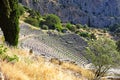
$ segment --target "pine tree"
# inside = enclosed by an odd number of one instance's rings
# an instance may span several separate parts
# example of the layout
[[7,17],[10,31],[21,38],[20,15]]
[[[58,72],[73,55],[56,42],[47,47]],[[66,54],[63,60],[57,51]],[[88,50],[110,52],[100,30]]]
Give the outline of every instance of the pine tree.
[[5,39],[5,40],[8,44],[13,46],[17,46],[18,42],[19,32],[19,17],[18,4],[18,0],[0,0],[0,26],[3,32]]

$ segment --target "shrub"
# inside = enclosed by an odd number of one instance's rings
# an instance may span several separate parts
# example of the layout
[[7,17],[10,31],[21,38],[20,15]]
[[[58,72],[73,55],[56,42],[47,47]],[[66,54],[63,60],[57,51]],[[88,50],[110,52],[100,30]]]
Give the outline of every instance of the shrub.
[[85,38],[93,39],[97,39],[94,33],[82,32],[78,32],[80,31],[76,32],[77,33],[81,36]]
[[66,26],[69,30],[71,29],[72,25],[71,23],[67,23]]
[[28,17],[30,18],[26,18],[25,22],[37,27],[39,27],[39,20],[38,20],[34,18]]
[[35,18],[39,20],[40,20],[41,16],[39,12],[37,11],[28,9],[27,13],[28,12],[30,14],[29,17]]
[[19,4],[18,7],[19,13],[20,15],[24,14],[25,10],[26,9],[22,6],[24,5]]
[[42,25],[41,29],[48,30],[48,26],[46,25]]
[[14,61],[18,61],[19,59],[19,57],[15,55],[11,56],[10,57],[7,53],[7,48],[6,48],[2,45],[0,43],[0,59],[4,61],[5,60],[9,62]]
[[40,13],[34,10],[30,9],[26,7],[24,7],[25,9],[29,14],[29,16],[24,20],[25,22],[30,24],[36,27],[39,27],[41,17]]
[[71,24],[72,23],[67,23],[66,26],[70,31],[75,32],[76,30],[76,26]]
[[79,35],[83,37],[88,37],[89,39],[90,36],[88,32],[80,32]]
[[102,30],[103,33],[107,33],[108,29],[109,28],[103,28],[103,32]]
[[75,31],[76,34],[80,34],[80,31],[78,30]]
[[90,33],[90,38],[93,39],[97,39],[94,33],[92,33],[91,35]]
[[76,28],[78,29],[83,28],[83,25],[79,24],[76,24]]
[[88,29],[89,28],[87,24],[86,23],[83,27],[83,28]]
[[42,18],[45,20],[40,21],[40,26],[45,25],[47,25],[49,29],[56,29],[60,30],[62,28],[61,23],[61,21],[59,17],[53,14],[50,14],[46,15]]

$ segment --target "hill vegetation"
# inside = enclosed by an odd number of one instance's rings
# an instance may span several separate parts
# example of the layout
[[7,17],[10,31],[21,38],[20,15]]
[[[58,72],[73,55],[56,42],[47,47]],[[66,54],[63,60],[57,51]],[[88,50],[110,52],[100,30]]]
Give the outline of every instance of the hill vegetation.
[[[42,16],[37,12],[33,10],[27,8],[21,5],[19,5],[19,11],[21,15],[20,19],[36,27],[35,29],[38,30],[40,29],[43,33],[46,32],[51,36],[53,31],[56,31],[55,36],[59,36],[65,39],[63,35],[72,33],[73,34],[78,37],[78,36],[87,42],[86,53],[85,51],[82,55],[87,59],[89,63],[92,63],[92,67],[94,67],[89,69],[85,69],[79,66],[73,62],[67,61],[65,62],[64,60],[62,61],[57,58],[54,57],[49,59],[44,56],[46,55],[35,55],[33,52],[33,45],[29,44],[31,49],[28,51],[22,50],[24,49],[19,49],[11,47],[1,44],[0,47],[0,70],[2,77],[3,77],[7,80],[87,80],[98,80],[102,78],[100,77],[104,77],[108,74],[106,73],[111,67],[115,67],[119,66],[120,54],[119,52],[120,48],[120,42],[118,39],[117,43],[112,39],[113,35],[112,37],[108,32],[112,30],[114,33],[118,34],[119,32],[119,25],[113,30],[112,28],[114,27],[110,27],[108,30],[104,29],[91,28],[86,25],[77,24],[73,24],[69,22],[67,23],[61,23],[61,21],[59,17],[53,14],[49,14]],[[46,45],[41,43],[42,47],[39,47],[41,48],[41,52],[43,53],[50,52],[54,51],[52,48]],[[34,40],[35,38],[40,38],[38,37],[30,37],[32,36],[39,36],[39,31],[38,35],[34,34],[26,37],[29,38],[29,37],[33,38],[32,44],[36,42],[37,47],[40,45]],[[28,34],[36,32],[34,29],[30,29],[27,27],[28,32],[23,30],[24,32],[21,33],[27,32],[26,33]],[[72,54],[67,52],[66,56],[74,58],[76,60],[75,58],[79,58]],[[73,42],[69,41],[66,41],[67,44],[73,44]],[[46,39],[42,35],[42,40],[46,41]],[[76,39],[77,40],[79,38],[73,37],[72,40]],[[44,47],[51,50],[46,50],[46,52],[45,52]],[[46,38],[47,36],[48,41],[50,40],[47,34]],[[27,35],[21,35],[25,38],[26,36]],[[57,47],[57,42],[54,42]],[[29,42],[28,38],[28,44],[32,42]],[[39,48],[35,48],[38,50]],[[54,39],[56,38],[51,37]]]
[[[96,44],[98,43],[98,45],[96,47],[94,46],[93,48],[97,48],[95,50],[97,49],[98,51],[98,52],[102,53],[104,55],[100,55],[105,58],[104,62],[103,60],[102,62],[101,57],[100,58],[97,56],[87,57],[88,60],[89,60],[88,58],[92,59],[96,59],[91,61],[93,61],[92,63],[94,64],[94,61],[95,63],[96,70],[97,69],[95,73],[96,77],[96,79],[104,76],[105,73],[106,75],[107,69],[108,71],[114,61],[112,60],[116,60],[113,57],[110,57],[108,54],[110,54],[110,52],[106,49],[108,48],[107,47],[106,45],[110,45],[108,46],[110,47],[107,49],[110,49],[114,52],[117,52],[118,53],[116,49],[116,48],[111,45],[108,44],[110,43],[105,43],[103,42],[105,45],[106,47],[104,49],[102,47],[103,45],[101,41],[100,43],[100,41],[97,42],[97,40],[99,40],[99,38],[102,38],[104,42],[105,39],[103,38],[106,38],[111,39],[112,37],[108,32],[110,31],[115,33],[117,34],[120,32],[118,31],[119,29],[119,25],[116,25],[117,28],[114,28],[115,25],[111,27],[110,27],[107,29],[103,29],[91,28],[86,25],[77,24],[65,23],[64,24],[62,23],[61,22],[59,18],[60,17],[55,16],[57,15],[49,14],[51,15],[46,15],[42,17],[43,16],[39,17],[39,20],[41,21],[39,21],[41,29],[49,31],[50,29],[59,31],[60,32],[64,34],[65,32],[65,34],[68,33],[73,33],[78,35],[82,37],[86,40],[87,40],[89,44],[90,40],[92,43],[94,43],[88,47],[92,47],[93,44],[95,44],[96,41]],[[96,64],[97,62],[96,63],[95,61],[97,61],[99,59],[101,60],[99,62],[102,63],[100,66],[102,65],[103,66],[100,68],[98,68],[99,66],[99,64],[100,63]],[[54,20],[56,20],[56,22],[55,23],[60,25],[61,27],[60,26],[58,30],[58,27],[55,27]],[[91,54],[90,55],[88,51],[87,53],[89,54],[86,56],[90,56]],[[94,54],[97,52],[96,50],[95,53],[93,52],[92,56]],[[106,58],[109,56],[109,58],[112,58],[110,59],[108,59]],[[106,59],[106,62],[108,63],[104,64],[103,64],[105,62]],[[113,44],[115,44],[115,41],[113,41]],[[119,47],[119,42],[117,43],[118,45]],[[119,53],[117,57],[119,58]],[[99,69],[102,70],[98,72]],[[112,50],[114,47],[114,51]],[[107,54],[107,55],[105,55],[105,53]],[[103,68],[105,67],[105,70]],[[99,46],[99,48],[97,47],[98,46]],[[118,32],[116,32],[117,30]],[[107,42],[106,40],[105,42]],[[104,66],[108,66],[106,67]],[[115,29],[112,29],[113,28]],[[102,50],[105,50],[105,51]],[[109,64],[110,63],[112,64]],[[108,51],[107,53],[106,50],[107,52]]]
[[[1,52],[0,55],[1,58],[0,59],[0,72],[2,72],[2,74],[5,80],[35,80],[33,79],[40,80],[80,80],[89,79],[87,78],[92,79],[94,75],[90,70],[87,70],[74,64],[67,62],[62,62],[58,60],[54,59],[48,60],[43,57],[45,56],[35,56],[35,55],[24,50],[12,48],[5,46],[1,46],[0,51]],[[4,56],[2,55],[8,56],[10,57],[3,57]],[[4,53],[4,49],[6,50]],[[61,64],[57,63],[60,62]],[[16,57],[13,56],[15,55]]]
[[[42,29],[45,30],[56,30],[63,33],[68,33],[70,32],[75,33],[81,36],[82,37],[89,39],[95,39],[99,36],[102,35],[100,36],[105,36],[110,37],[110,36],[107,32],[111,31],[114,32],[119,35],[119,25],[109,26],[111,27],[101,29],[97,28],[95,28],[91,27],[91,29],[88,25],[84,24],[86,25],[77,24],[73,24],[69,22],[65,23],[62,23],[59,17],[53,14],[49,14],[43,15],[45,16],[40,15],[40,13],[36,11],[23,6],[23,9],[21,9],[22,11],[20,12],[25,12],[25,14],[23,14],[21,19],[30,24],[37,27]],[[27,13],[27,17],[26,15]]]
[[95,76],[94,80],[100,80],[101,76],[102,78],[110,68],[113,67],[119,66],[120,64],[118,61],[120,60],[120,53],[115,49],[117,48],[116,44],[112,40],[104,38],[100,38],[97,40],[93,41],[89,41],[88,44],[89,45],[86,49],[87,59],[93,63],[95,70]]

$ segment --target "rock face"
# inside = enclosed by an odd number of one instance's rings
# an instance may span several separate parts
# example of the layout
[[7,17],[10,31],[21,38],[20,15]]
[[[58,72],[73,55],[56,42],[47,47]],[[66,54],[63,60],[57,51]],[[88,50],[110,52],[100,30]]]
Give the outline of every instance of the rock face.
[[62,22],[70,22],[76,24],[76,23],[87,24],[90,26],[95,27],[107,27],[111,25],[113,25],[117,23],[120,23],[120,0],[20,0],[18,1],[22,3],[22,4],[31,8],[39,11],[42,15],[46,14],[51,13],[58,15],[62,20]]

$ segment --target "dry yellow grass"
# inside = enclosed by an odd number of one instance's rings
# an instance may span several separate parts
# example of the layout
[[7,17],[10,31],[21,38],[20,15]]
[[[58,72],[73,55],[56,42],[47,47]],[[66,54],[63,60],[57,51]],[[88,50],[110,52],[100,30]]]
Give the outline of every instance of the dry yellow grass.
[[93,73],[88,70],[86,70],[76,65],[66,62],[62,62],[62,64],[60,65],[52,63],[49,61],[47,61],[44,57],[43,59],[40,55],[39,57],[35,56],[32,53],[31,55],[26,51],[20,49],[8,48],[8,54],[13,55],[11,54],[16,54],[20,58],[18,62],[10,63],[3,61],[0,62],[0,67],[2,72],[11,80],[86,80],[84,79],[89,78],[89,80],[91,80],[93,76]]
[[62,64],[62,67],[66,69],[69,69],[76,72],[80,74],[84,77],[86,77],[90,80],[93,80],[94,76],[94,74],[89,70],[87,70],[81,67],[71,63],[67,62],[66,62]]

